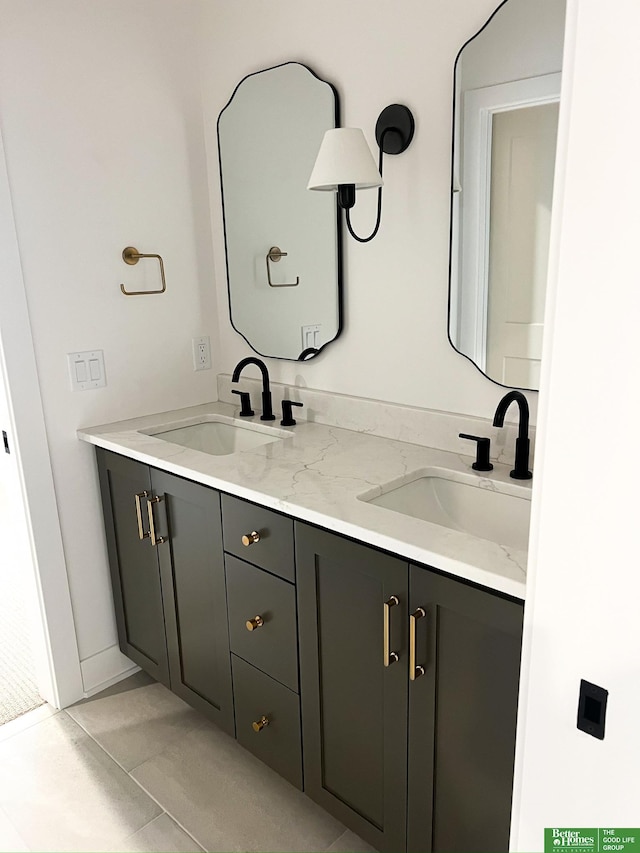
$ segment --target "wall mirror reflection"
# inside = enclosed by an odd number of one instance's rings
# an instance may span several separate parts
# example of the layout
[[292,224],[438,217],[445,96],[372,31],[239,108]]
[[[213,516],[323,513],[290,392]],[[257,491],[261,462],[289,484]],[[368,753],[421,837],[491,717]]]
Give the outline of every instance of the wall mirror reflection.
[[217,121],[230,313],[232,325],[260,355],[293,360],[310,358],[339,335],[341,327],[341,258],[336,197],[333,193],[308,193],[306,185],[325,131],[339,124],[338,98],[334,88],[300,63],[290,62],[246,76],[238,85]]
[[566,0],[504,0],[481,30],[461,49],[455,64],[449,307],[449,337],[453,346],[492,380],[506,386],[537,390],[539,382],[561,76]]

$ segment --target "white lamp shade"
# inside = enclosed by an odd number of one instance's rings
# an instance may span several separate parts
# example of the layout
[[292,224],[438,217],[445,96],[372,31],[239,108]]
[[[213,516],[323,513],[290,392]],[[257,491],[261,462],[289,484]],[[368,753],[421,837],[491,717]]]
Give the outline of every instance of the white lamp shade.
[[357,128],[337,128],[326,131],[313,169],[307,186],[308,190],[337,191],[339,185],[354,184],[357,190],[382,186],[383,182],[372,154],[361,129]]

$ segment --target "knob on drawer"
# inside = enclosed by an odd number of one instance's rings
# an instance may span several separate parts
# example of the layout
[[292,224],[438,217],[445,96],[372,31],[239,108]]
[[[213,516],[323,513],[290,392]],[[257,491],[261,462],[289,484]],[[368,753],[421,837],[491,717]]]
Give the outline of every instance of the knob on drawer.
[[260,720],[252,722],[252,727],[255,732],[260,732],[264,728],[268,726],[270,721],[267,717],[263,715]]
[[259,614],[253,618],[246,621],[246,627],[248,631],[252,631],[263,626],[265,620]]
[[258,531],[253,531],[250,533],[244,534],[241,539],[243,545],[247,547],[251,545],[260,541],[260,535]]

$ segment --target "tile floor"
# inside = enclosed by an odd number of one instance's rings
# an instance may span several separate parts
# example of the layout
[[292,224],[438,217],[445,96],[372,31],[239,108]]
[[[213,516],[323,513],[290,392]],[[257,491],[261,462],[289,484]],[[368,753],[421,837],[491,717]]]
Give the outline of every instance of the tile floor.
[[335,851],[339,853],[370,853],[370,847],[161,685],[141,672],[96,696],[58,713],[46,705],[0,728],[0,851],[175,851]]

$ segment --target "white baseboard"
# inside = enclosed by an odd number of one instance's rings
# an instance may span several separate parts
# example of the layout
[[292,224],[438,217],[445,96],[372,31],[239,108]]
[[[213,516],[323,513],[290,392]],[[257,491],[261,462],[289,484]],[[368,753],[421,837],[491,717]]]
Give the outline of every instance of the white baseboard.
[[121,653],[116,644],[80,662],[85,697],[87,698],[101,691],[139,671],[139,667]]

